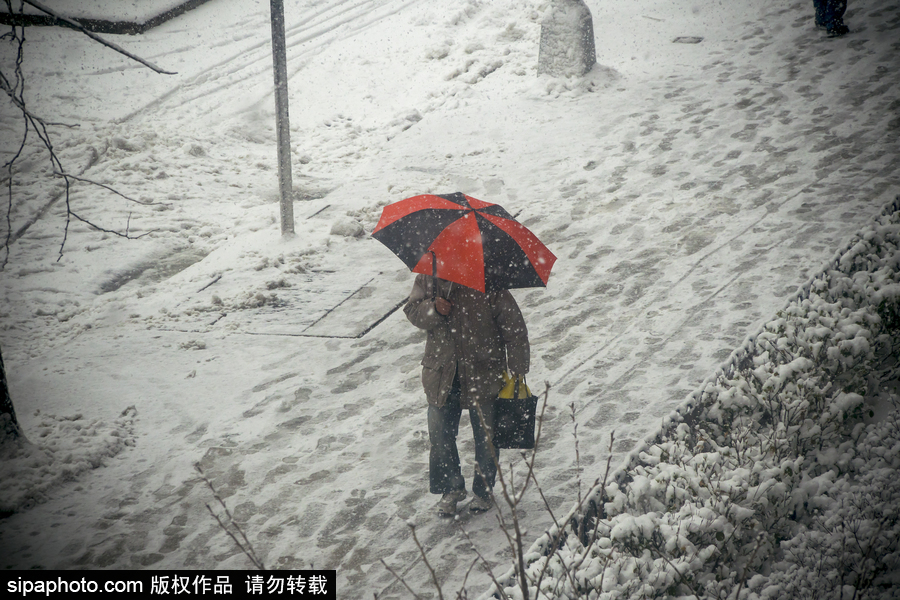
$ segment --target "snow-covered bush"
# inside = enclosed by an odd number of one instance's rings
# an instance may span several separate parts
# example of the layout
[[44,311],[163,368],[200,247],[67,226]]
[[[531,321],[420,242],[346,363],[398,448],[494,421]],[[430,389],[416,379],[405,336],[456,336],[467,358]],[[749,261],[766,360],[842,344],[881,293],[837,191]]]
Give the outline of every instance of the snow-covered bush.
[[[900,581],[900,345],[900,206],[895,203],[773,320],[764,326],[658,435],[634,454],[612,482],[598,487],[574,513],[565,531],[551,532],[537,542],[528,557],[529,597],[610,599],[623,598],[894,598]],[[509,579],[502,590],[510,599],[523,596],[516,582]]]

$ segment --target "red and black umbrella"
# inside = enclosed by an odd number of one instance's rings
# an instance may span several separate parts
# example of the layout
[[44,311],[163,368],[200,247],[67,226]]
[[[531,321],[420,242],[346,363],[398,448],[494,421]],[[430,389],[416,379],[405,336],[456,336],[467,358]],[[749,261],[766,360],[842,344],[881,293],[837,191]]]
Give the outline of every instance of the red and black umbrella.
[[505,289],[545,286],[556,257],[529,230],[519,223],[501,206],[479,200],[461,193],[443,195],[418,195],[386,206],[372,235],[395,253],[413,272],[436,276],[484,292]]

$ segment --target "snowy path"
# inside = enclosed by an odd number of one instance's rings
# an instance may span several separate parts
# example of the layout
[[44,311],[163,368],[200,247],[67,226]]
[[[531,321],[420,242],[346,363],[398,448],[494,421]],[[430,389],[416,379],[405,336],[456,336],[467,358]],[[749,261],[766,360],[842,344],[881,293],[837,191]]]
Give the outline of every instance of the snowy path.
[[[412,280],[375,240],[326,236],[331,223],[349,213],[372,230],[379,202],[423,191],[460,191],[505,204],[560,257],[547,290],[517,290],[533,343],[532,387],[553,384],[537,473],[558,518],[577,498],[570,403],[574,402],[584,489],[602,473],[610,432],[616,430],[616,460],[646,435],[824,264],[900,190],[897,115],[900,83],[890,75],[898,60],[899,8],[856,2],[848,19],[856,33],[831,41],[814,29],[808,3],[755,2],[721,40],[707,31],[678,31],[708,38],[690,47],[659,46],[677,59],[634,62],[598,37],[599,67],[586,85],[569,90],[563,81],[535,82],[537,23],[476,2],[457,2],[458,18],[432,17],[433,9],[398,1],[331,2],[302,19],[288,19],[296,154],[311,157],[297,186],[317,196],[298,216],[298,240],[272,243],[270,173],[258,165],[270,159],[271,127],[263,125],[268,47],[233,31],[221,60],[144,95],[109,134],[113,139],[92,174],[141,187],[152,177],[172,191],[160,210],[142,214],[141,228],[162,230],[132,262],[193,252],[196,263],[173,278],[144,276],[102,295],[96,291],[121,271],[97,269],[86,254],[116,258],[113,239],[67,258],[66,267],[45,267],[54,255],[52,223],[37,224],[17,245],[13,259],[41,268],[18,270],[5,295],[20,303],[5,317],[16,325],[0,333],[15,392],[45,412],[68,413],[75,403],[108,419],[133,403],[138,408],[138,446],[64,489],[50,501],[0,523],[3,566],[63,568],[243,568],[247,564],[205,511],[209,494],[190,466],[198,460],[251,536],[268,567],[337,568],[341,598],[406,596],[378,559],[403,572],[415,590],[428,590],[430,581],[405,522],[412,520],[448,591],[457,589],[475,556],[453,524],[433,519],[426,477],[428,444],[418,375],[423,339],[397,311],[359,340],[258,334],[282,316],[295,334],[381,271],[373,301],[386,313],[407,292]],[[366,102],[334,93],[349,86],[341,74],[315,91],[303,87],[354,60],[389,61],[366,52],[385,30],[435,22],[448,31],[408,60],[409,79],[371,83]],[[487,559],[503,573],[510,558],[491,514],[465,519],[463,525]],[[29,318],[51,285],[83,303],[62,324]],[[551,524],[535,493],[521,508],[531,539]],[[473,595],[487,588],[488,578],[476,568],[466,584]],[[661,14],[661,3],[645,0],[632,16]],[[190,125],[218,108],[238,117]],[[62,285],[52,278],[63,268],[83,273]],[[250,32],[267,26],[263,13],[241,24]],[[473,453],[465,424],[460,437],[464,460]],[[247,301],[274,292],[288,305]],[[251,90],[235,104],[227,96],[240,86]],[[392,85],[402,89],[393,103],[384,101]],[[385,44],[391,60],[402,50]]]
[[[121,118],[122,123],[145,117],[148,111],[174,111],[185,121],[211,110],[229,110],[232,98],[236,90],[251,83],[259,87],[257,104],[271,103],[272,94],[268,80],[272,77],[271,47],[267,34],[269,26],[267,13],[256,13],[251,20],[234,23],[230,32],[235,40],[263,40],[242,46],[239,52],[230,52],[220,60],[191,75],[187,81],[182,81],[164,93]],[[289,19],[285,33],[289,55],[288,68],[289,78],[294,79],[315,56],[327,49],[358,34],[362,30],[376,25],[414,3],[410,0],[389,2],[378,0],[351,1],[340,0],[328,3],[324,8],[316,7],[314,13],[299,19]],[[171,59],[171,52],[165,52],[159,57]],[[192,47],[185,47],[183,51],[190,51]]]

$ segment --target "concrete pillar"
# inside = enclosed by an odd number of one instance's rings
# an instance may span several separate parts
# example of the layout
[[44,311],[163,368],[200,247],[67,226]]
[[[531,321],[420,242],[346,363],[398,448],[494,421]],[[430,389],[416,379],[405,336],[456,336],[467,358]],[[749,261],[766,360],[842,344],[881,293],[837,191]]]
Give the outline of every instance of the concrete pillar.
[[538,73],[554,76],[582,76],[590,70],[596,62],[592,15],[583,0],[552,0],[551,8],[542,22],[539,56]]

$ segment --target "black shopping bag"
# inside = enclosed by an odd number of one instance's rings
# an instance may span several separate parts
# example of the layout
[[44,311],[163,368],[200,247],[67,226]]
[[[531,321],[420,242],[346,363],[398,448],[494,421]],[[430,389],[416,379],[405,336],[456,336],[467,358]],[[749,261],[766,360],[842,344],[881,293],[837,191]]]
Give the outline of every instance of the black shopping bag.
[[533,395],[523,380],[520,384],[518,377],[515,381],[507,377],[507,383],[494,402],[494,417],[492,441],[495,448],[533,449],[535,444],[535,432],[537,396]]

